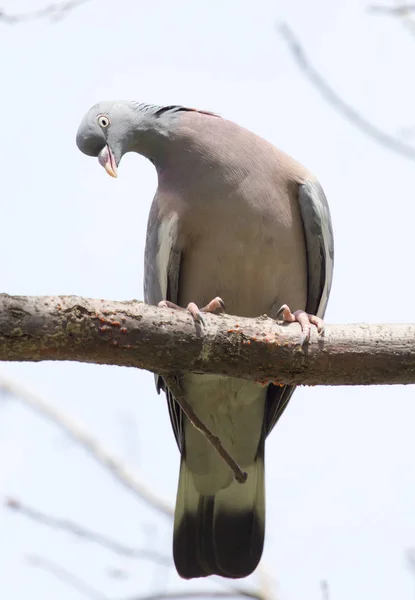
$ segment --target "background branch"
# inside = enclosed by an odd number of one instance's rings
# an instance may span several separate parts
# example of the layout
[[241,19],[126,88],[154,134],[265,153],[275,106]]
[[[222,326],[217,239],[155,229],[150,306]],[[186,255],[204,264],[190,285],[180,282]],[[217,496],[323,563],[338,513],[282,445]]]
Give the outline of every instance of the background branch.
[[384,147],[410,160],[415,160],[415,147],[401,141],[397,138],[383,131],[376,126],[349,104],[344,101],[341,97],[327,82],[318,72],[311,63],[299,41],[290,27],[283,22],[279,27],[279,32],[286,43],[297,64],[308,79],[326,102],[355,127],[360,131],[365,134]]
[[36,555],[30,555],[25,558],[31,565],[35,567],[43,570],[51,574],[62,582],[68,585],[84,596],[89,598],[92,600],[109,600],[108,596],[103,594],[88,584],[82,579],[72,573],[60,565],[49,560]]
[[415,11],[415,5],[408,5],[402,4],[400,5],[392,6],[372,5],[368,7],[368,10],[373,13],[385,14],[390,15],[399,16],[403,16]]
[[321,596],[321,600],[330,600],[330,596],[329,585],[327,581],[325,580],[323,580],[321,581],[320,582]]
[[68,1],[57,3],[51,3],[40,9],[24,13],[18,14],[8,13],[0,8],[0,21],[1,21],[10,25],[14,25],[30,21],[33,21],[48,18],[56,22],[57,21],[63,18],[74,9],[90,1],[91,0],[68,0]]
[[[166,516],[173,518],[174,510],[169,504],[149,490],[146,486],[126,469],[118,459],[114,457],[94,438],[70,418],[38,396],[9,381],[0,378],[0,391],[20,400],[27,406],[59,427],[76,443],[80,445],[102,466],[109,469],[112,474],[126,487],[135,493],[136,497],[144,501],[152,508]],[[144,550],[140,557],[141,550],[133,549],[65,520],[56,519],[29,507],[24,505],[15,499],[9,498],[5,503],[10,509],[14,509],[25,516],[45,525],[58,528],[100,544],[112,550],[133,558],[147,558],[155,563],[171,566],[172,562],[162,555],[151,551]],[[31,558],[32,563],[73,587],[78,586],[78,590],[95,600],[108,600],[90,587],[85,582],[58,565],[48,560],[36,556]],[[212,580],[226,589],[225,594],[219,592],[220,596],[247,597],[256,600],[273,600],[265,591],[244,589],[235,586],[229,581],[220,577],[213,576]]]
[[128,600],[175,600],[195,598],[247,598],[254,598],[258,600],[264,600],[260,594],[253,594],[250,592],[245,592],[244,590],[226,591],[196,591],[184,591],[155,593],[147,596],[134,596]]
[[159,512],[169,517],[173,516],[173,509],[168,503],[148,489],[143,482],[125,466],[119,459],[114,456],[96,439],[83,427],[56,407],[37,395],[16,384],[0,378],[0,391],[20,400],[27,406],[56,425],[77,444],[83,447],[93,459],[106,469],[125,487],[131,491],[141,500]]
[[[26,557],[30,564],[51,574],[77,591],[92,600],[109,600],[108,596],[105,595],[93,588],[83,580],[56,563],[35,555],[31,555]],[[179,600],[183,598],[249,598],[253,600],[268,600],[258,592],[245,590],[239,588],[235,588],[227,591],[208,591],[202,590],[167,592],[161,592],[148,595],[134,596],[128,600]]]
[[45,526],[67,532],[77,537],[99,545],[115,553],[129,558],[143,560],[149,560],[154,563],[163,565],[172,566],[172,560],[170,556],[167,556],[155,551],[138,548],[133,548],[119,542],[101,534],[90,530],[79,524],[66,519],[56,518],[46,514],[25,504],[14,498],[6,498],[5,502],[5,506],[38,523]]
[[411,36],[415,38],[415,21],[412,15],[415,13],[415,5],[396,2],[395,6],[389,6],[371,5],[368,9],[371,13],[390,16],[398,18],[399,22],[404,26]]
[[[272,319],[265,316],[253,320],[226,315],[206,315],[206,328],[200,332],[187,312],[153,307],[137,301],[126,302],[95,300],[70,296],[60,297],[25,297],[0,294],[0,361],[68,360],[101,364],[133,366],[160,373],[196,372],[241,377],[263,383],[326,385],[406,384],[415,382],[415,324],[371,325],[326,325],[324,337],[318,336],[314,327],[309,346],[300,347],[300,329],[298,324],[279,325]],[[111,457],[85,432],[66,417],[62,420],[56,408],[22,390],[28,405],[45,413],[84,445],[95,458],[112,470],[120,480],[131,481],[127,475],[121,475],[123,467]],[[21,394],[16,389],[10,393]]]

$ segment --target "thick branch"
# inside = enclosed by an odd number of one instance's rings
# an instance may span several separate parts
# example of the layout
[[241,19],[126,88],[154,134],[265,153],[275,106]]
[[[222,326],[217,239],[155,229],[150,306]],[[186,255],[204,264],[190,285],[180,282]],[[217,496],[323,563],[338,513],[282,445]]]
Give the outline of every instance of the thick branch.
[[236,376],[264,383],[271,381],[287,384],[332,385],[401,384],[415,383],[415,324],[369,325],[363,324],[326,326],[324,337],[319,337],[314,329],[308,347],[300,348],[300,330],[297,324],[282,326],[266,316],[250,319],[224,315],[206,315],[206,329],[201,333],[186,312],[153,307],[136,301],[126,302],[97,300],[74,297],[13,297],[2,294],[0,298],[0,360],[13,361],[66,360],[137,367],[160,373],[195,372]]

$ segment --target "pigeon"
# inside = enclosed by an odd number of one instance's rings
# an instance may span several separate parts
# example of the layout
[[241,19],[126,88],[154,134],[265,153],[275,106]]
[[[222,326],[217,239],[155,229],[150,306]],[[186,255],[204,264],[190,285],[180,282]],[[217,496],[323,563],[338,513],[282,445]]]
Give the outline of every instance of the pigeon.
[[[144,298],[147,304],[188,311],[201,328],[207,327],[203,314],[224,312],[242,317],[257,317],[265,314],[272,318],[301,323],[301,344],[307,344],[312,326],[323,332],[323,319],[332,285],[334,248],[330,211],[323,189],[313,174],[285,153],[252,132],[216,114],[179,105],[160,106],[133,101],[107,101],[96,104],[85,114],[77,133],[77,146],[84,154],[96,157],[109,175],[116,178],[122,155],[135,151],[150,160],[157,171],[158,185],[149,214],[145,254]],[[165,392],[174,433],[181,455],[181,460],[174,521],[173,554],[178,575],[186,579],[216,575],[232,579],[247,577],[256,569],[263,551],[265,528],[265,485],[264,462],[265,439],[278,421],[294,390],[294,386],[263,385],[248,379],[193,373],[177,373],[177,381],[184,396],[199,417],[249,476],[244,484],[237,483],[232,472],[210,443],[187,419],[161,375],[155,375],[157,390]]]

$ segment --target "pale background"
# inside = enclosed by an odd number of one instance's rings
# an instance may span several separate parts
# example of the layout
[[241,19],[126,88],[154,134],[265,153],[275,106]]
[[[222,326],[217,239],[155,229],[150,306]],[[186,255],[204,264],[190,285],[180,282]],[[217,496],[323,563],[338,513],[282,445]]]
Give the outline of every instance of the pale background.
[[[103,99],[128,98],[160,104],[180,103],[215,111],[255,131],[299,159],[319,176],[331,205],[336,244],[335,278],[327,318],[328,323],[414,321],[414,163],[372,142],[328,106],[299,70],[274,24],[286,20],[304,45],[312,62],[340,94],[381,128],[394,134],[413,124],[415,41],[394,18],[370,15],[363,0],[284,0],[134,1],[90,0],[53,25],[47,19],[11,26],[0,22],[0,148],[1,182],[0,289],[11,294],[71,294],[112,299],[142,298],[143,254],[147,216],[157,180],[151,163],[133,154],[123,158],[117,181],[109,178],[95,160],[79,153],[73,140],[80,120],[91,104]],[[275,590],[280,600],[321,599],[320,579],[328,579],[332,600],[413,599],[414,582],[405,560],[405,550],[415,543],[415,388],[411,386],[299,389],[267,444],[267,486],[268,522],[264,563],[275,578]],[[12,495],[52,515],[65,517],[139,547],[150,543],[168,555],[171,547],[171,522],[141,505],[60,432],[10,398],[0,404],[0,496]],[[65,363],[2,364],[0,374],[24,384],[81,421],[117,454],[139,470],[140,476],[154,491],[174,503],[179,459],[163,398],[156,395],[151,374],[137,370]],[[3,508],[0,512],[0,598],[18,599],[71,600],[82,596],[23,559],[28,553],[51,559],[79,576],[111,600],[137,597],[154,591],[204,589],[213,583],[180,581],[172,570],[118,557],[100,548],[47,529]],[[15,13],[43,6],[40,1],[3,0],[3,9]],[[110,577],[112,568],[121,569],[123,578]]]

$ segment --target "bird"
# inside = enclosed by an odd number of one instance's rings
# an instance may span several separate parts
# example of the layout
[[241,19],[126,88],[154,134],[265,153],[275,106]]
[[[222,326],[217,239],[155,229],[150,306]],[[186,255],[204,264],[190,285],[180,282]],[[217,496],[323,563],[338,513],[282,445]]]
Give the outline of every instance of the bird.
[[[203,314],[225,312],[241,317],[257,317],[263,315],[289,322],[298,321],[301,327],[301,344],[307,344],[312,326],[324,331],[323,319],[332,285],[334,252],[333,230],[329,207],[322,187],[314,175],[298,162],[266,140],[241,126],[212,112],[176,105],[156,105],[135,101],[102,101],[89,109],[82,120],[76,136],[77,147],[86,155],[96,157],[109,175],[116,178],[122,156],[128,152],[135,152],[149,159],[156,169],[158,184],[148,217],[144,263],[144,299],[147,304],[189,311],[197,325],[207,327]],[[161,375],[155,375],[157,391],[165,391],[172,426],[181,457],[173,531],[173,557],[178,574],[185,579],[217,575],[232,579],[247,577],[256,569],[263,551],[265,531],[265,477],[264,462],[265,440],[281,416],[295,388],[291,385],[265,385],[243,378],[195,373],[177,373],[177,380],[184,397],[199,417],[248,475],[246,483],[240,484],[209,442],[187,419]]]

